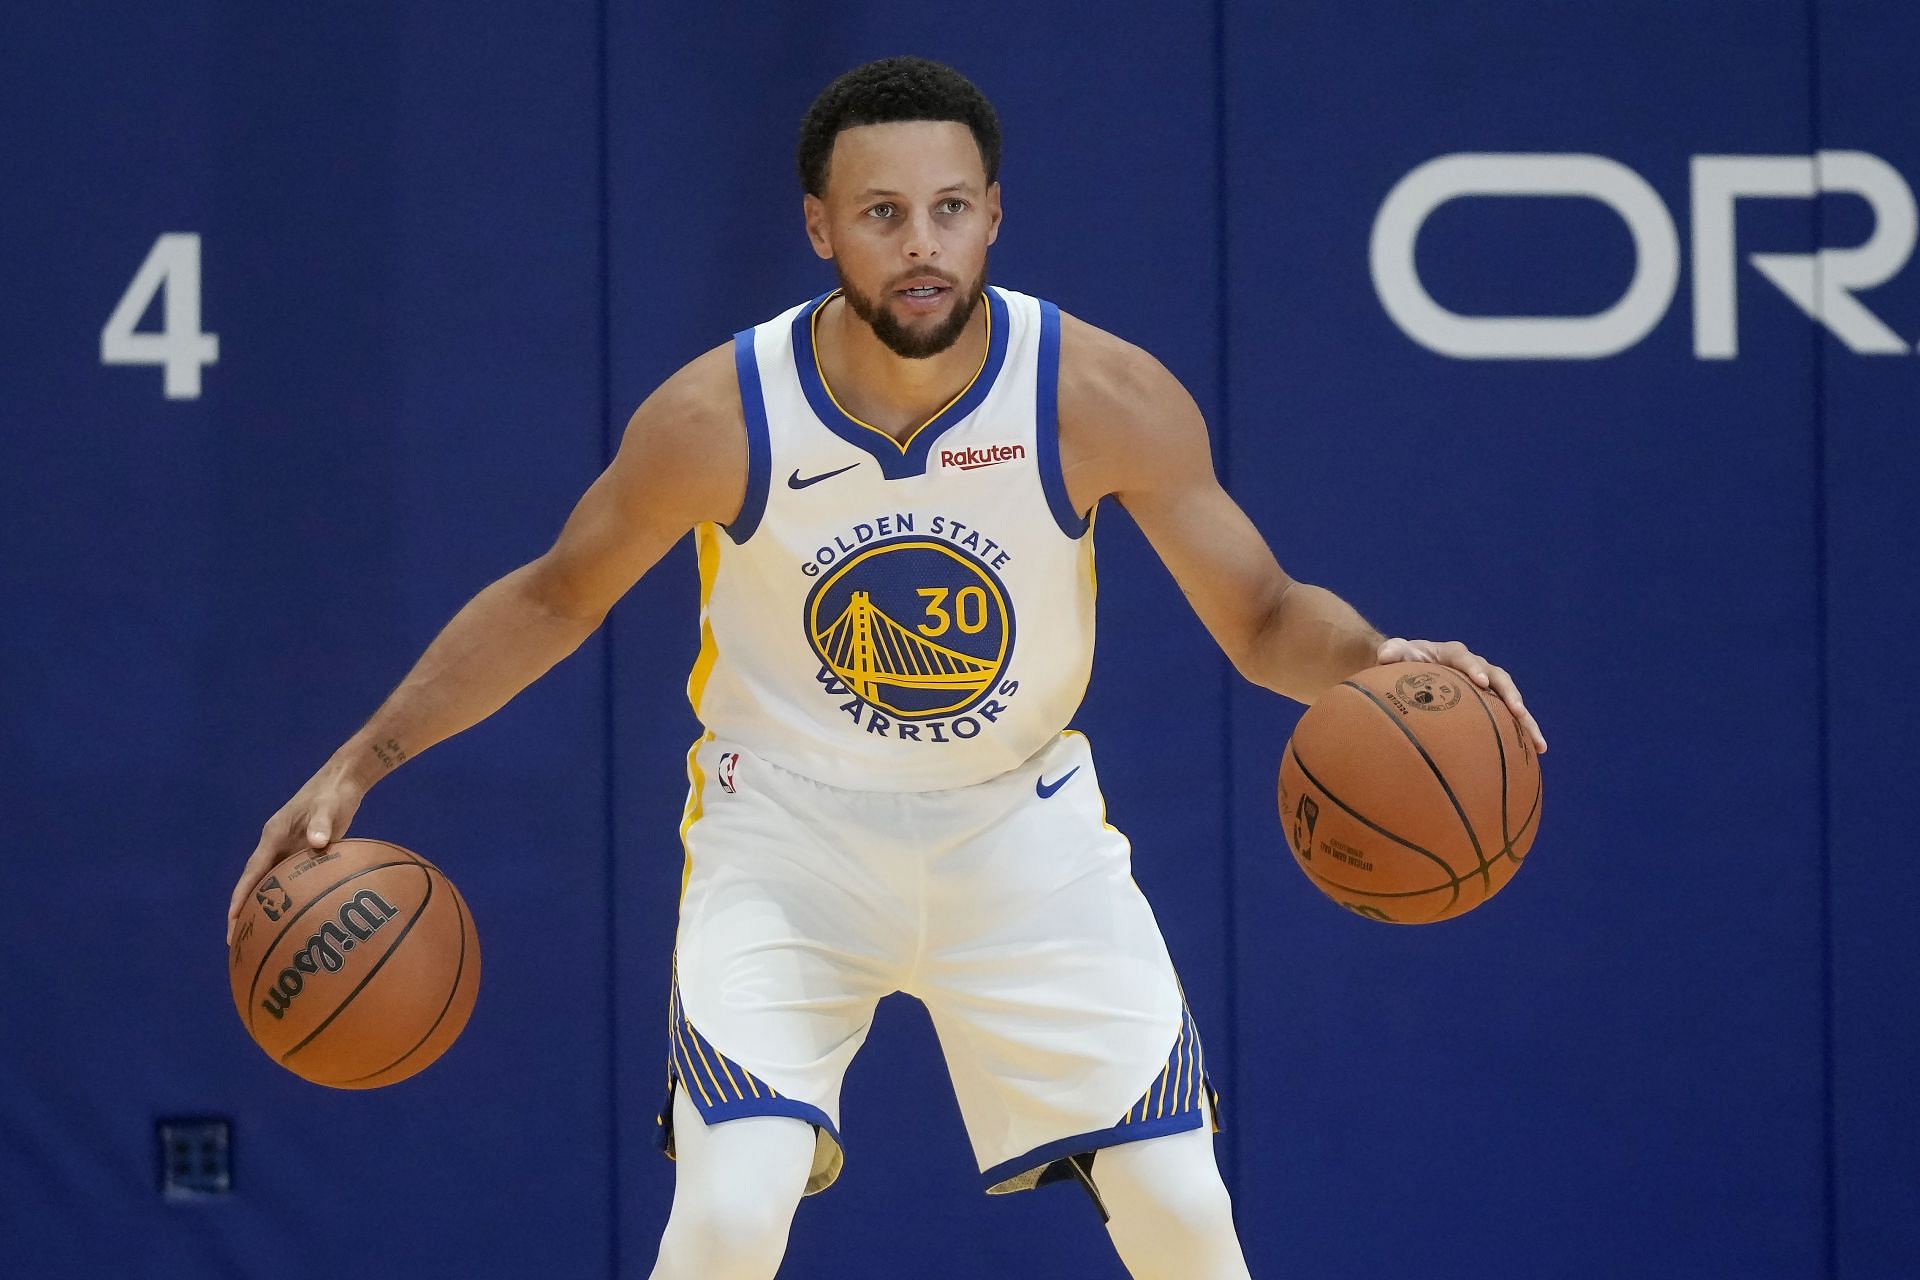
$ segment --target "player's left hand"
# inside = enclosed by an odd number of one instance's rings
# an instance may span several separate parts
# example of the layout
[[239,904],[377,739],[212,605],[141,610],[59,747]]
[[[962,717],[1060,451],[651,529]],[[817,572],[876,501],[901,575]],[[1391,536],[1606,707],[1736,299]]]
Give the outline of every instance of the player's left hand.
[[1376,666],[1405,661],[1431,662],[1451,667],[1465,673],[1479,686],[1496,692],[1533,741],[1537,751],[1543,754],[1547,751],[1547,744],[1537,723],[1525,707],[1521,694],[1506,671],[1475,654],[1459,641],[1436,642],[1395,637],[1385,640],[1376,651]]

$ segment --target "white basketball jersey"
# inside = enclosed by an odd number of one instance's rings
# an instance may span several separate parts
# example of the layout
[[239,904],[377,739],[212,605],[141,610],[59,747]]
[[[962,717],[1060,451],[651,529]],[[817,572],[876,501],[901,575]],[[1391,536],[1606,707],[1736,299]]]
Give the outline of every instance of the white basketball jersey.
[[816,316],[837,289],[735,336],[735,353],[749,443],[748,492],[732,526],[702,525],[697,530],[702,606],[701,650],[687,688],[696,713],[708,729],[793,772],[842,788],[873,791],[935,790],[970,785],[1003,773],[1039,751],[1065,727],[1082,699],[1091,667],[1095,587],[1090,525],[1068,502],[1059,464],[1057,410],[1060,315],[1052,303],[989,285],[987,353],[972,382],[903,444],[842,410],[824,379],[814,345]]

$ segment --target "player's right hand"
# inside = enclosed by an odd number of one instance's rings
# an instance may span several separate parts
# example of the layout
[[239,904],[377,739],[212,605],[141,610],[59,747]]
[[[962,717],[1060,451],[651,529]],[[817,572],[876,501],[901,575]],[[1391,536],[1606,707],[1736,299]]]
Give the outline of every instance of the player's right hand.
[[232,895],[226,925],[226,944],[232,945],[238,916],[255,885],[274,866],[292,855],[319,851],[344,835],[365,794],[364,788],[329,766],[315,775],[264,825],[260,840],[243,869]]

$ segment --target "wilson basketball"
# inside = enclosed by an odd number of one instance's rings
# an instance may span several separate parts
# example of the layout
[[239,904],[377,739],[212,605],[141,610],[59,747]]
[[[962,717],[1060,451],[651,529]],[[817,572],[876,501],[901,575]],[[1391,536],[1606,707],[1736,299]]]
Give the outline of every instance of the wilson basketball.
[[1508,883],[1526,857],[1538,829],[1542,797],[1541,769],[1532,746],[1500,698],[1455,669],[1429,663],[1407,662],[1369,668],[1333,688],[1303,714],[1284,753],[1279,776],[1279,802],[1283,828],[1296,861],[1312,882],[1336,902],[1362,916],[1391,923],[1418,924],[1456,917],[1482,904]]
[[251,1036],[276,1062],[311,1082],[338,1088],[369,1089],[406,1079],[435,1061],[459,1035],[475,1005],[481,956],[471,915],[460,893],[437,867],[403,848],[377,840],[346,839],[316,854],[292,857],[276,866],[255,888],[252,905],[240,917],[230,955],[230,983],[236,1007]]

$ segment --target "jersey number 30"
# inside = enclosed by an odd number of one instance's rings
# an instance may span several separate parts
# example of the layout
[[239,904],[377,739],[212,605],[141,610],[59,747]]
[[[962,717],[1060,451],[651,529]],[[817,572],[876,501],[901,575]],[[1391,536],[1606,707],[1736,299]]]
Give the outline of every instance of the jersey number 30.
[[[955,625],[963,634],[977,635],[987,626],[987,598],[984,590],[978,586],[967,586],[954,593],[945,588],[920,588],[917,594],[927,600],[926,620],[917,625],[917,630],[925,636],[934,637],[944,634]],[[954,594],[951,614],[946,605],[949,594]]]

